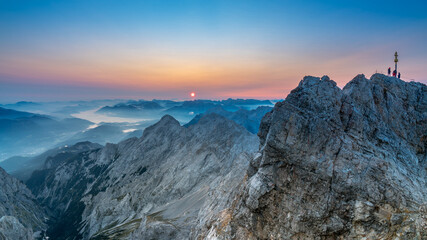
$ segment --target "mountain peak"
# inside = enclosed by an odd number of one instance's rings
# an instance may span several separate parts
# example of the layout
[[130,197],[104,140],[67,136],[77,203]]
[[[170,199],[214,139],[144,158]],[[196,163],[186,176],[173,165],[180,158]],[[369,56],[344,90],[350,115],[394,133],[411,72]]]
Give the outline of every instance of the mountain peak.
[[320,77],[309,76],[305,76],[300,82],[297,88],[297,89],[302,88],[308,88],[319,85],[323,85],[327,84],[331,86],[336,86],[336,82],[332,80],[326,75],[322,76],[324,77],[318,78]]
[[151,126],[146,128],[143,133],[142,137],[143,139],[147,137],[148,135],[153,134],[167,134],[175,132],[179,132],[182,128],[180,124],[175,118],[170,115],[167,114],[162,117],[158,122]]
[[158,122],[151,126],[147,128],[146,129],[146,130],[151,129],[155,129],[165,127],[165,126],[170,127],[179,127],[180,125],[180,124],[175,118],[170,115],[167,114],[163,116]]
[[159,124],[166,125],[170,124],[175,125],[180,125],[178,121],[175,118],[168,114],[167,114],[163,116],[158,123]]
[[341,89],[337,87],[336,82],[332,80],[327,76],[323,76],[322,78],[310,76],[306,76],[300,82],[298,86],[287,96],[286,100],[277,105],[279,106],[284,103],[292,104],[294,106],[299,108],[310,109],[314,113],[329,112],[332,108],[339,112],[339,106],[338,102],[341,97],[342,93]]
[[[242,234],[237,238],[283,238],[290,239],[296,236],[309,239],[324,235],[331,238],[358,239],[368,236],[377,239],[386,236],[408,239],[413,239],[423,235],[423,227],[421,223],[425,222],[426,177],[427,127],[426,117],[427,107],[427,86],[420,83],[406,82],[399,79],[381,74],[374,74],[370,80],[361,74],[352,79],[341,91],[331,79],[306,76],[284,101],[275,105],[273,111],[265,115],[261,124],[259,134],[261,142],[260,155],[252,161],[247,180],[243,186],[244,190],[233,205],[231,216],[227,226],[209,230],[212,235],[216,234],[225,239],[232,234]],[[285,219],[293,224],[285,224],[279,219]],[[226,234],[221,231],[225,228],[230,229]],[[415,229],[410,232],[404,229]],[[238,232],[243,228],[246,232]],[[263,226],[259,227],[259,221]]]

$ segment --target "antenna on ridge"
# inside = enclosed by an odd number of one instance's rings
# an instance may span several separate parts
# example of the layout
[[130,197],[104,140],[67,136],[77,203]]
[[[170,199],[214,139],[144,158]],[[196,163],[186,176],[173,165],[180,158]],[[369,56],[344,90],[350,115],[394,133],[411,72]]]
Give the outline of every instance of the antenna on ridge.
[[398,59],[398,55],[397,50],[394,55],[395,57],[394,61],[395,63],[395,71],[397,74],[397,67]]

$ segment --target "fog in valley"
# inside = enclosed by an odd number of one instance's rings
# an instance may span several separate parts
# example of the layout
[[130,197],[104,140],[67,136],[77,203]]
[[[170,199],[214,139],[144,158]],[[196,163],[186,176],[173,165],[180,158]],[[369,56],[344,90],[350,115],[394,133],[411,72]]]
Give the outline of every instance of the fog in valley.
[[88,142],[102,146],[108,143],[116,143],[132,137],[141,137],[145,128],[157,122],[165,115],[171,115],[183,125],[191,125],[195,123],[206,113],[216,113],[233,120],[245,127],[248,131],[256,134],[262,116],[271,109],[275,101],[248,99],[229,99],[220,101],[212,100],[198,100],[182,101],[160,100],[104,100],[82,101],[34,102],[19,102],[10,104],[0,104],[0,167],[4,168],[7,172],[21,179],[28,178],[32,172],[43,165],[47,157],[60,152],[80,142]]

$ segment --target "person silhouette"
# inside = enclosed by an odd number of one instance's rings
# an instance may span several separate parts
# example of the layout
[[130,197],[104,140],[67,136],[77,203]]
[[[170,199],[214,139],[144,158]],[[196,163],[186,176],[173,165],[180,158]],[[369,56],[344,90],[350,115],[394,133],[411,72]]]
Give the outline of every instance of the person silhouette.
[[388,74],[390,77],[391,72],[391,68],[389,66],[388,70]]
[[401,73],[399,71],[398,76],[399,80],[401,77]]
[[393,72],[393,77],[396,77],[396,73],[397,74],[395,69]]

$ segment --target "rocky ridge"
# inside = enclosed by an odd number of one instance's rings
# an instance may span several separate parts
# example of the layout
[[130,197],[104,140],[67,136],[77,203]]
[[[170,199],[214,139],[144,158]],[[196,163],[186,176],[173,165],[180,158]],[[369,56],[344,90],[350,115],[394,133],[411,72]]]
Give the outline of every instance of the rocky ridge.
[[[132,138],[116,144],[108,144],[103,148],[82,153],[77,157],[64,161],[34,178],[29,180],[29,185],[39,200],[55,212],[57,220],[49,229],[48,236],[57,239],[71,239],[75,238],[92,239],[186,239],[197,223],[198,212],[205,201],[214,201],[224,207],[229,200],[227,189],[235,187],[242,181],[250,160],[258,148],[259,142],[256,136],[234,122],[216,114],[210,114],[203,117],[195,124],[187,128],[182,126],[173,117],[166,115],[159,122],[145,130],[141,138]],[[222,195],[212,194],[224,185]],[[32,183],[42,181],[42,185]]]
[[329,77],[305,77],[283,102],[277,103],[272,111],[263,118],[258,135],[260,139],[260,152],[252,161],[241,191],[235,194],[232,203],[219,214],[201,224],[193,235],[200,239],[406,239],[427,239],[427,102],[427,85],[405,81],[375,73],[369,80],[363,75],[358,75],[341,90]]

